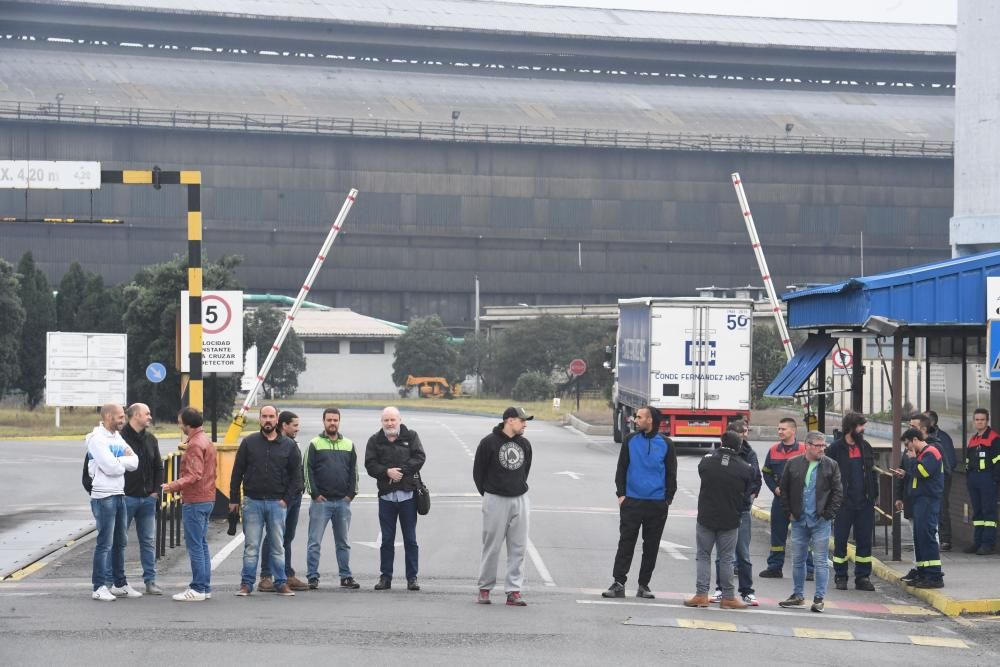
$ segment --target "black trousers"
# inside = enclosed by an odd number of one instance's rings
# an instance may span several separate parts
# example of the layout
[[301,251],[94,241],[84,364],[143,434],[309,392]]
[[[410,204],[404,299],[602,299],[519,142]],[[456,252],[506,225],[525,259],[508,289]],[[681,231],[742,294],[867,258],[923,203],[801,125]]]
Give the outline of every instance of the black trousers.
[[654,500],[641,500],[626,498],[620,507],[620,537],[613,570],[614,581],[623,584],[627,581],[627,576],[630,569],[637,541],[641,530],[643,542],[641,563],[638,578],[638,584],[648,586],[655,566],[661,539],[668,513],[668,508],[664,501]]

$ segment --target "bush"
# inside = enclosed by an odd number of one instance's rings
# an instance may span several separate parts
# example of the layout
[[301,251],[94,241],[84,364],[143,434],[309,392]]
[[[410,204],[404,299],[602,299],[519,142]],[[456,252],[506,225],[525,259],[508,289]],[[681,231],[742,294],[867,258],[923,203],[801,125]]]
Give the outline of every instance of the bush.
[[555,388],[548,376],[544,373],[537,371],[529,371],[521,374],[518,378],[513,388],[512,395],[514,400],[521,401],[531,401],[546,400],[553,396],[555,392]]

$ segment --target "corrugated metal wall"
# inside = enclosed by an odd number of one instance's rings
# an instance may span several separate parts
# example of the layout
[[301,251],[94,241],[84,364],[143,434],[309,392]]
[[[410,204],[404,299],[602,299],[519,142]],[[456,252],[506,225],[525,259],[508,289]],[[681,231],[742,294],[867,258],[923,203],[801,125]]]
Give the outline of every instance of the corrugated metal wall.
[[[871,273],[945,257],[952,196],[952,162],[946,160],[705,153],[677,153],[319,138],[0,123],[0,159],[98,159],[108,168],[202,169],[205,248],[210,258],[237,252],[247,258],[240,276],[249,291],[295,294],[347,190],[356,185],[362,192],[329,263],[317,280],[311,299],[396,321],[436,312],[453,326],[471,326],[473,274],[479,273],[484,304],[607,302],[634,295],[692,295],[696,286],[760,283],[728,174],[742,172],[776,285],[839,280],[860,273],[859,242],[864,231],[866,272]],[[29,248],[55,281],[75,259],[114,283],[130,279],[141,266],[185,253],[183,193],[172,187],[111,186],[93,194],[93,215],[126,219],[126,226],[7,224],[0,227],[0,256],[14,261]],[[90,192],[31,192],[26,206],[29,217],[91,215]],[[0,216],[25,216],[24,191],[0,191]]]

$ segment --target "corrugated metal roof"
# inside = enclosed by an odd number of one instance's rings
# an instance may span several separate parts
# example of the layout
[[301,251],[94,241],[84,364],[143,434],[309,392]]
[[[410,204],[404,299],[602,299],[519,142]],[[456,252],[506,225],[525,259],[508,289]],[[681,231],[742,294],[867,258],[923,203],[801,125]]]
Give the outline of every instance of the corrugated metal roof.
[[771,383],[764,391],[764,396],[769,397],[789,398],[794,397],[796,393],[830,352],[836,343],[836,339],[826,335],[811,334],[807,340],[787,363]]
[[326,310],[300,310],[292,324],[294,330],[302,338],[369,338],[392,339],[400,337],[403,331],[383,321],[356,313],[348,309],[333,308]]
[[870,316],[880,316],[914,326],[986,325],[986,277],[1000,275],[1000,251],[992,251],[865,277],[853,278],[847,281],[786,294],[781,297],[788,303],[789,326],[793,328],[862,327]]
[[774,46],[828,50],[856,50],[880,52],[955,53],[956,31],[954,26],[811,20],[709,15],[610,9],[563,7],[463,0],[215,0],[210,3],[193,0],[34,0],[39,4],[140,9],[170,12],[424,28],[440,30],[470,30],[487,32],[665,42],[745,45],[757,47]]
[[533,127],[612,129],[633,132],[708,134],[759,137],[784,136],[786,123],[794,124],[793,137],[838,137],[864,139],[953,141],[954,98],[950,95],[890,94],[726,87],[697,85],[612,82],[605,79],[583,80],[540,79],[483,75],[384,70],[331,65],[323,66],[144,55],[138,50],[128,58],[113,53],[81,52],[68,48],[5,48],[0,63],[0,101],[53,101],[62,92],[64,110],[73,105],[306,116],[450,122],[452,110],[461,110],[461,123]]

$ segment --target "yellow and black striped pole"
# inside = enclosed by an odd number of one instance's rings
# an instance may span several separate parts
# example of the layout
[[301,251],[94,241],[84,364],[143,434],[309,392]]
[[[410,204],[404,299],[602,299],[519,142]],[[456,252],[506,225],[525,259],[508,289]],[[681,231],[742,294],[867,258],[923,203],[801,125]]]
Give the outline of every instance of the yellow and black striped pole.
[[157,168],[152,170],[129,170],[115,171],[101,170],[101,184],[152,185],[157,188],[163,185],[185,185],[187,192],[188,283],[190,315],[189,332],[190,347],[189,354],[189,378],[186,383],[182,377],[182,403],[203,412],[202,335],[201,308],[202,290],[202,217],[200,199],[201,171],[162,171]]

